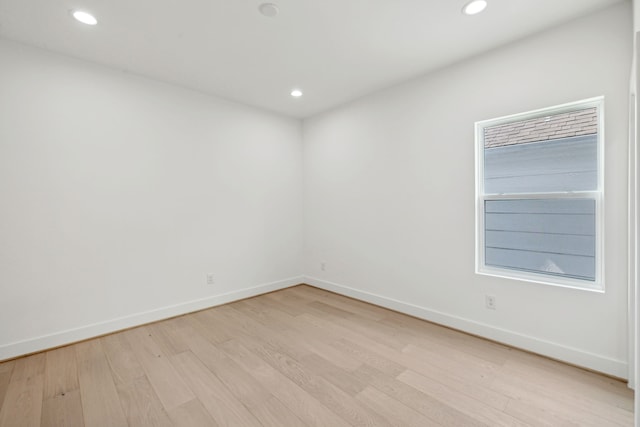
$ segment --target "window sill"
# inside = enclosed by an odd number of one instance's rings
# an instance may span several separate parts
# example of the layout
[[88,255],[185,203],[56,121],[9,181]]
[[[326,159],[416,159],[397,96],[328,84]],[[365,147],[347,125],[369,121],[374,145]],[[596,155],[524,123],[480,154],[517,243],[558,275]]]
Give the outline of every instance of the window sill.
[[501,269],[488,267],[476,269],[476,274],[487,276],[520,281],[545,285],[579,290],[598,293],[605,293],[604,283],[601,281],[595,281],[593,282],[584,280],[555,277],[550,277],[546,275]]

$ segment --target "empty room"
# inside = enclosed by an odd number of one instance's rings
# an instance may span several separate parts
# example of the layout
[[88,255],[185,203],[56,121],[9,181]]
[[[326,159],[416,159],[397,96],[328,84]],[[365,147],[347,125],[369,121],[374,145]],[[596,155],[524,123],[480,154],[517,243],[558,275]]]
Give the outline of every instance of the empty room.
[[638,426],[638,299],[640,171],[637,104],[640,3],[635,0],[399,0],[395,1],[191,0],[180,1],[0,0],[0,426]]

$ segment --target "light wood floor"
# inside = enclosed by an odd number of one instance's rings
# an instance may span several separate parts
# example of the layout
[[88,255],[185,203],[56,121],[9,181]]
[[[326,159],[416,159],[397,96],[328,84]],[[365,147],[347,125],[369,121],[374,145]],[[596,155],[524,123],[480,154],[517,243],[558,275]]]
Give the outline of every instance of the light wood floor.
[[306,425],[335,427],[353,425],[388,426],[460,426],[589,425],[594,426],[633,425],[633,393],[621,382],[612,379],[307,286],[300,286],[0,364],[0,426],[299,426]]

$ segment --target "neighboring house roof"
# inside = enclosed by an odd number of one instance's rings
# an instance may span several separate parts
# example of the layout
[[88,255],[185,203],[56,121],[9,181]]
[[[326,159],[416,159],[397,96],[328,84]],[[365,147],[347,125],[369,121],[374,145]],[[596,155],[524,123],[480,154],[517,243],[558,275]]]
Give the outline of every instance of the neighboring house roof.
[[527,120],[520,121],[484,128],[484,134],[485,148],[490,148],[556,139],[597,133],[597,117],[596,108],[590,108],[582,110],[575,111]]

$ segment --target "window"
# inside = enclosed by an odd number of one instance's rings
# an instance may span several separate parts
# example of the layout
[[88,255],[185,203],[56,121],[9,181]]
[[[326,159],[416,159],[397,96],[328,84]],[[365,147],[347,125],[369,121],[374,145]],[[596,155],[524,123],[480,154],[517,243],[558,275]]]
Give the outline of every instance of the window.
[[476,273],[548,284],[600,291],[604,290],[602,253],[603,233],[603,97],[476,123],[476,243]]

